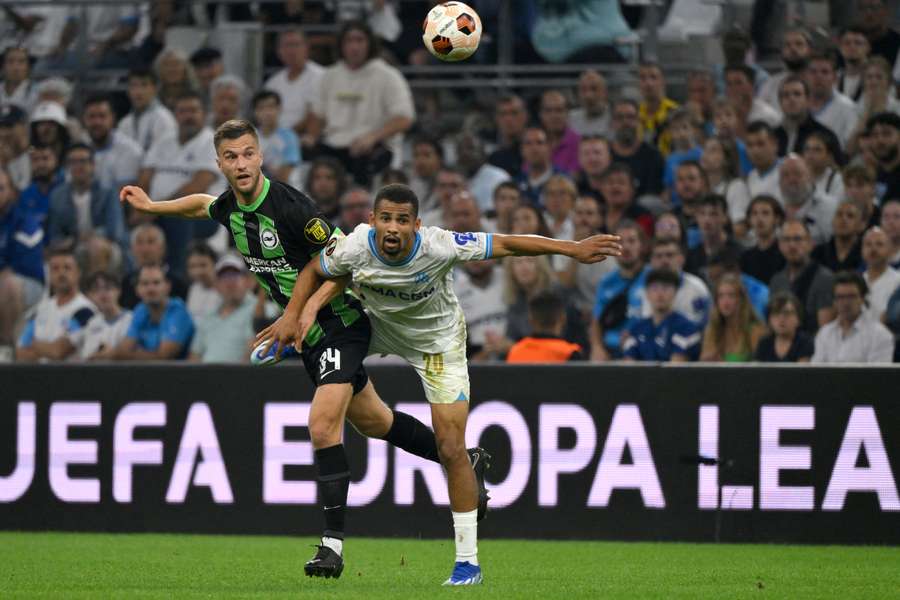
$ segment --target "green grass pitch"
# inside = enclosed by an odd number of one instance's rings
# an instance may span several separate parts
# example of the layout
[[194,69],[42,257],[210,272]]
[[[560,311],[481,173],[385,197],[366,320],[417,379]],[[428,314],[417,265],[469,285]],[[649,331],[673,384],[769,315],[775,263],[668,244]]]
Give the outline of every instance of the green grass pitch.
[[864,547],[517,541],[483,540],[478,546],[485,577],[484,585],[474,588],[440,588],[440,583],[448,576],[453,560],[452,542],[402,539],[350,539],[345,546],[347,565],[340,580],[309,579],[302,574],[302,563],[313,555],[314,538],[123,534],[0,533],[0,598],[317,598],[348,598],[422,600],[447,597],[572,599],[579,598],[708,598],[715,599],[748,598],[842,598],[900,598],[900,547]]

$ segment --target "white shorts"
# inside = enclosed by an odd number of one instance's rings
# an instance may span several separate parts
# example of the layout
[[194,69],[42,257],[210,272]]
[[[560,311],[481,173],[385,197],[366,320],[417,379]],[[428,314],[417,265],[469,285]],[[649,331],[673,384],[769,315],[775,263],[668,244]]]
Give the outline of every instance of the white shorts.
[[436,354],[427,354],[414,351],[409,348],[399,348],[380,335],[373,325],[372,336],[369,348],[369,355],[397,355],[415,369],[421,380],[428,402],[434,404],[447,404],[459,401],[468,401],[470,397],[470,385],[467,366],[465,329],[443,352]]

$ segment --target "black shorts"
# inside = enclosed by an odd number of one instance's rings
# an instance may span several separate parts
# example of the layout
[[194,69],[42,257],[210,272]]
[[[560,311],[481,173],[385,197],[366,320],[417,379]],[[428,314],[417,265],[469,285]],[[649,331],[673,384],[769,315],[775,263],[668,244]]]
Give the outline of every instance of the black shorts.
[[323,325],[324,337],[313,347],[304,346],[302,357],[307,372],[316,387],[326,384],[341,383],[352,383],[354,394],[361,392],[368,382],[368,376],[362,363],[367,355],[371,336],[371,325],[365,314],[361,313],[360,317],[348,327],[336,319],[326,321]]

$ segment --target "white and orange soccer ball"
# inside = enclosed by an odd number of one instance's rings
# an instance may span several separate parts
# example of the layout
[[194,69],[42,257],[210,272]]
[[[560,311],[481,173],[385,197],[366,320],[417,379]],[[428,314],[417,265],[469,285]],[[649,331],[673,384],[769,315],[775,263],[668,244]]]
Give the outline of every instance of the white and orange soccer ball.
[[481,38],[482,26],[479,15],[470,7],[464,3],[450,1],[436,6],[429,11],[423,23],[423,41],[430,53],[439,59],[452,62],[459,61],[469,58],[477,49]]

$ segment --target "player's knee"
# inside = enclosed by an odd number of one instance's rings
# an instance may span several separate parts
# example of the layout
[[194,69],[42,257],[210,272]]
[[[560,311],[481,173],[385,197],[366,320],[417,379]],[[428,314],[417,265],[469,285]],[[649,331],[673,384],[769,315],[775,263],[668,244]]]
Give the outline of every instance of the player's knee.
[[437,445],[442,464],[447,465],[451,465],[458,461],[468,460],[468,455],[466,451],[465,445],[462,439],[453,436],[441,439],[437,439]]
[[341,438],[341,423],[338,419],[327,416],[318,417],[309,424],[309,429],[310,437],[314,447],[318,449],[332,446],[339,443]]

